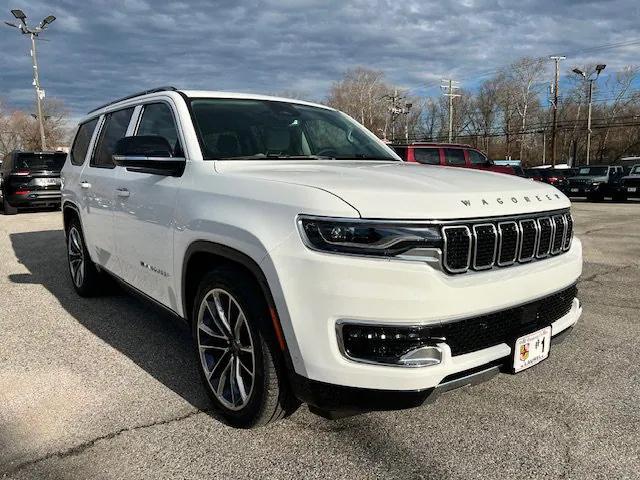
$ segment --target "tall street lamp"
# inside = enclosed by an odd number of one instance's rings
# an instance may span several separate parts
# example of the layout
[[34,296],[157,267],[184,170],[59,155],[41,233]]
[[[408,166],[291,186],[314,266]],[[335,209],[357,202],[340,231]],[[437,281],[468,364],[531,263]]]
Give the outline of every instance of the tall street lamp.
[[591,135],[592,131],[591,126],[592,102],[593,89],[593,85],[594,81],[598,78],[601,72],[605,69],[606,65],[604,64],[598,64],[595,69],[595,77],[593,77],[593,72],[587,76],[585,72],[577,68],[573,68],[573,72],[581,76],[589,82],[588,105],[588,112],[587,135],[586,158],[586,164],[589,165],[590,163],[590,155]]
[[26,16],[22,10],[15,9],[10,11],[19,22],[19,24],[8,22],[4,22],[9,26],[19,29],[22,34],[29,35],[31,40],[31,54],[33,66],[33,84],[36,95],[37,117],[39,125],[41,144],[41,150],[46,150],[46,143],[43,119],[42,106],[42,101],[45,96],[45,91],[40,88],[38,66],[36,48],[36,39],[57,17],[50,15],[43,19],[37,27],[29,27],[26,22]]

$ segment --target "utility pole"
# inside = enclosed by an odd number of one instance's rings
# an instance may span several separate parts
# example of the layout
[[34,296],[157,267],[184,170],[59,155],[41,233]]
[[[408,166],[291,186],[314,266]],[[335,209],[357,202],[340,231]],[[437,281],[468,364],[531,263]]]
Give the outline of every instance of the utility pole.
[[442,82],[446,82],[440,86],[443,90],[443,95],[449,98],[449,125],[448,142],[452,144],[453,138],[453,98],[462,96],[459,94],[455,94],[454,91],[460,87],[456,85],[460,83],[451,79],[443,79]]
[[593,86],[594,81],[598,78],[601,72],[605,69],[606,65],[604,64],[598,64],[596,67],[596,75],[594,79],[591,73],[588,77],[585,72],[577,68],[573,68],[573,72],[581,76],[589,82],[588,99],[588,111],[587,134],[586,157],[586,165],[590,165],[590,156],[591,136],[592,132],[591,123],[592,106]]
[[46,143],[44,125],[44,121],[42,109],[42,101],[45,97],[45,91],[40,88],[40,84],[36,48],[36,39],[42,31],[43,31],[57,18],[52,15],[47,16],[37,27],[29,27],[26,22],[26,16],[22,10],[16,9],[10,11],[15,18],[21,21],[19,25],[8,22],[4,22],[9,26],[19,29],[21,33],[30,36],[31,44],[31,52],[33,71],[33,85],[35,90],[36,98],[37,118],[40,132],[41,148],[42,151],[46,150]]
[[391,140],[396,142],[395,131],[395,121],[399,115],[405,115],[405,139],[408,143],[408,114],[413,104],[406,102],[404,106],[400,106],[401,102],[405,100],[406,97],[398,94],[398,90],[396,88],[392,96],[388,94],[381,97],[391,100],[391,106],[387,108],[391,118],[392,137]]
[[555,168],[556,164],[556,144],[557,124],[558,102],[559,78],[559,62],[567,58],[564,56],[551,56],[550,59],[555,61],[555,77],[553,91],[553,98],[552,102],[553,112],[553,117],[552,136],[551,145],[552,167]]

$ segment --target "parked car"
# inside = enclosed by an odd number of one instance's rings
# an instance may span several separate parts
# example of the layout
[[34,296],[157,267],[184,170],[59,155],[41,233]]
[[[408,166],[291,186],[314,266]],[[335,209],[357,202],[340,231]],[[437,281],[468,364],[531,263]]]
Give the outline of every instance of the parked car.
[[0,168],[0,189],[4,214],[9,215],[17,213],[18,208],[31,207],[59,207],[61,203],[60,182],[60,171],[66,159],[66,154],[61,152],[14,151],[6,155]]
[[618,196],[620,200],[625,200],[630,197],[640,197],[640,164],[639,164],[632,167],[627,175],[621,178]]
[[530,168],[525,170],[525,176],[534,180],[550,184],[562,191],[566,190],[568,183],[564,170],[549,168]]
[[100,294],[105,275],[115,278],[192,326],[193,348],[204,386],[220,416],[232,425],[250,427],[279,419],[295,410],[302,400],[313,412],[332,418],[364,411],[415,407],[445,391],[483,380],[501,371],[516,373],[547,358],[551,343],[561,340],[582,314],[575,284],[582,271],[582,244],[574,237],[569,198],[547,184],[481,171],[423,166],[404,162],[378,138],[344,113],[321,105],[265,96],[203,91],[179,91],[168,87],[144,92],[103,106],[82,118],[63,172],[63,213],[70,277],[80,296]]
[[464,144],[430,143],[417,143],[391,145],[394,151],[406,162],[426,164],[479,169],[514,175],[517,175],[515,168],[510,166],[502,166],[496,165],[490,160],[479,150]]
[[591,201],[601,201],[606,197],[613,197],[615,201],[621,199],[619,188],[621,179],[623,175],[623,170],[621,166],[595,165],[579,167],[576,175],[568,178],[568,196],[585,196]]

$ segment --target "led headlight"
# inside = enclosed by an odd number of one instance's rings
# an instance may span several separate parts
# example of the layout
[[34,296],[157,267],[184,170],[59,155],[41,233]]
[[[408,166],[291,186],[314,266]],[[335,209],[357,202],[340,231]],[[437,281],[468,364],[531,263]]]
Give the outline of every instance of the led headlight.
[[298,220],[298,225],[303,241],[309,248],[328,252],[387,257],[396,256],[417,248],[438,248],[442,246],[442,238],[438,227],[427,225],[398,224],[389,222],[379,221],[344,219],[326,219],[300,216]]

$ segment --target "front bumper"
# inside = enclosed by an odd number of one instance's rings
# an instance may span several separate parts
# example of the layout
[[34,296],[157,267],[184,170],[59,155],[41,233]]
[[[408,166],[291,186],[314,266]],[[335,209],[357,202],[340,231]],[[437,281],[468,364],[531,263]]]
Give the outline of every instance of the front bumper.
[[[407,261],[364,258],[314,252],[304,247],[299,237],[292,236],[266,257],[262,266],[268,278],[277,278],[276,282],[270,282],[296,376],[313,382],[348,387],[387,391],[423,391],[438,387],[446,378],[511,356],[511,346],[505,342],[454,357],[446,343],[441,345],[442,359],[438,365],[411,368],[367,364],[348,359],[341,351],[335,324],[344,319],[387,325],[434,325],[509,309],[553,294],[574,284],[582,272],[582,247],[579,239],[574,239],[570,250],[561,255],[536,262],[481,272],[471,272],[460,275],[448,275],[424,263]],[[576,299],[569,313],[552,324],[552,332],[554,336],[576,323],[582,311]]]

